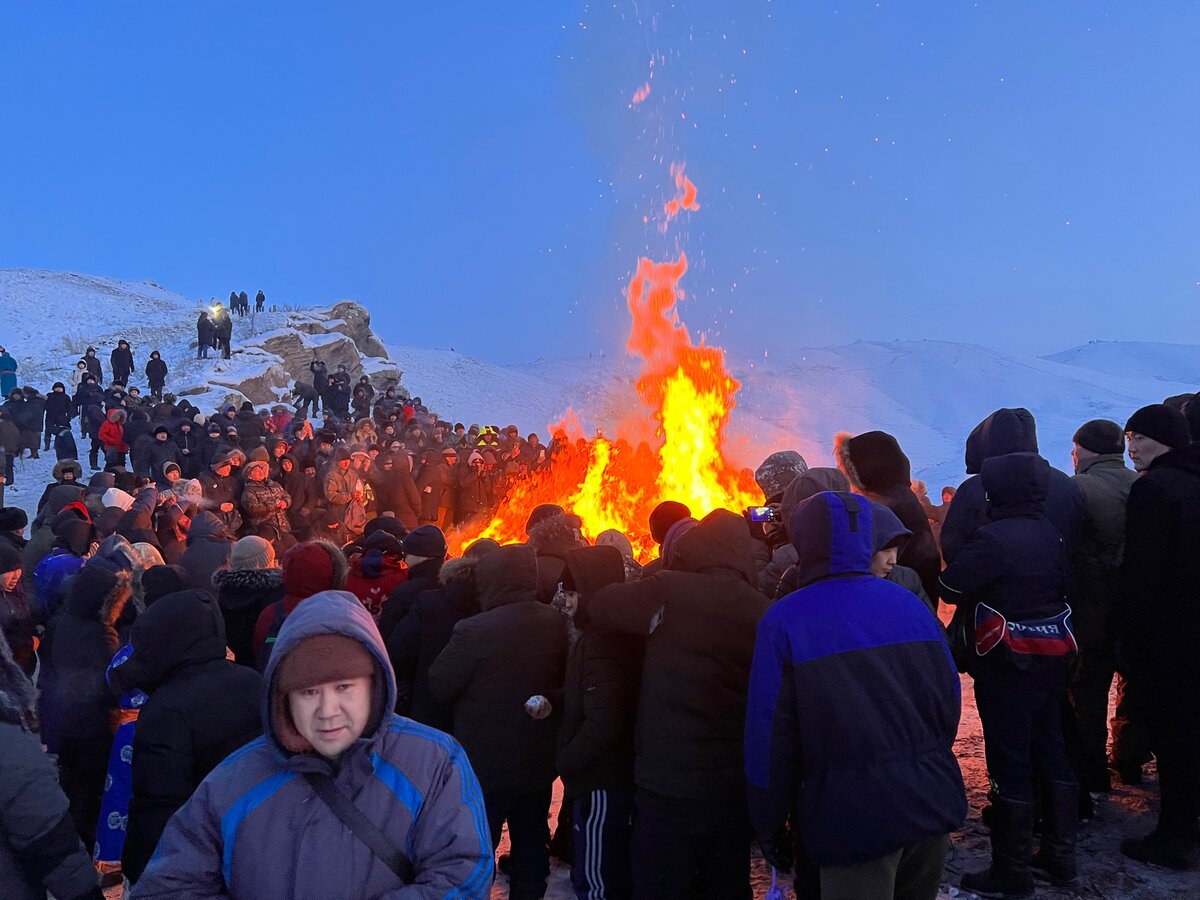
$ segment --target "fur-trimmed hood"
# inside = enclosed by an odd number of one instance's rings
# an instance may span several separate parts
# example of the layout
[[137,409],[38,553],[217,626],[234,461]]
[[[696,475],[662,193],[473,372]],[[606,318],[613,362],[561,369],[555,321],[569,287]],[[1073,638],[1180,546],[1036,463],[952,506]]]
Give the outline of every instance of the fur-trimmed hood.
[[281,568],[266,568],[268,569],[222,570],[215,572],[211,580],[216,588],[238,593],[267,591],[281,587],[283,583],[283,574]]
[[114,572],[100,565],[88,564],[71,579],[65,610],[67,614],[112,625],[117,621],[131,597],[132,589],[132,577],[130,572],[122,570]]
[[909,491],[911,475],[911,465],[895,437],[883,431],[872,431],[857,435],[839,431],[835,438],[834,453],[838,466],[846,475],[854,489],[861,493],[882,495],[899,487]]
[[71,459],[63,459],[56,463],[52,470],[52,476],[56,482],[62,482],[64,474],[68,471],[74,472],[74,484],[82,483],[83,473],[82,466],[78,461]]

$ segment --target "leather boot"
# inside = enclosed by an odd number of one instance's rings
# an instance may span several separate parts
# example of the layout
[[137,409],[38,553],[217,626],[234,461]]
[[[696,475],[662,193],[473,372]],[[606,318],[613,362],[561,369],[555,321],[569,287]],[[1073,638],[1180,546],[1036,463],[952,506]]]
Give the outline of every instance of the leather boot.
[[1010,898],[1025,898],[1034,894],[1034,884],[1030,869],[1034,812],[1034,804],[995,796],[992,803],[991,826],[992,865],[984,871],[965,875],[960,882],[961,889],[972,891],[985,897]]
[[1063,887],[1073,884],[1077,876],[1075,847],[1080,794],[1085,792],[1074,783],[1050,782],[1045,787],[1044,821],[1039,849],[1033,858],[1032,867],[1045,874],[1053,885]]

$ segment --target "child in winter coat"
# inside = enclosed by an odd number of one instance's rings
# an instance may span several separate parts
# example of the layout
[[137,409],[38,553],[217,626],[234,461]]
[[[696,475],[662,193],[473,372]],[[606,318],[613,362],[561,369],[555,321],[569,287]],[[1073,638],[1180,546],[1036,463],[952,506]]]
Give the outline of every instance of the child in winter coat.
[[124,467],[129,448],[125,441],[124,432],[124,424],[126,420],[126,414],[123,409],[115,408],[109,410],[103,424],[99,427],[98,438],[105,456],[105,468]]

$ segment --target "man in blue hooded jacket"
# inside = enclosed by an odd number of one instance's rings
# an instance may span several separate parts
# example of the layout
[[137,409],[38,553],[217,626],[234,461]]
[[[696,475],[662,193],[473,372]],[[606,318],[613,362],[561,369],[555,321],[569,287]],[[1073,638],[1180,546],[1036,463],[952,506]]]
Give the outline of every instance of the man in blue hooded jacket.
[[783,827],[793,808],[805,852],[820,869],[821,896],[870,900],[898,897],[936,898],[949,834],[966,816],[965,788],[952,748],[961,710],[959,680],[939,623],[912,592],[870,574],[874,547],[872,505],[865,497],[843,492],[821,492],[798,505],[788,525],[797,553],[798,589],[771,606],[758,626],[746,717],[745,760],[751,818],[763,849],[773,864],[787,868],[791,851]]
[[[351,593],[329,590],[308,598],[285,620],[266,671],[263,713],[266,734],[232,754],[206,778],[170,822],[132,896],[137,900],[148,898],[294,898],[367,897],[394,900],[486,897],[490,894],[493,870],[490,836],[479,786],[462,747],[449,736],[393,714],[397,686],[383,642],[368,612]],[[349,800],[370,825],[349,828],[330,788]],[[368,846],[371,825],[386,846]]]

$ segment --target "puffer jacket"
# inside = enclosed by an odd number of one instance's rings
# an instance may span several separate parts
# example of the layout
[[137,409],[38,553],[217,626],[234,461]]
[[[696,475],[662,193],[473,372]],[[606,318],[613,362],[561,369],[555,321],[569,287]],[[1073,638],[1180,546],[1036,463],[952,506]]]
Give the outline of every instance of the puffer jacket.
[[[977,529],[987,523],[987,498],[980,474],[985,460],[1010,453],[1038,453],[1036,425],[1032,414],[1024,408],[1002,409],[991,414],[974,428],[966,442],[965,462],[967,475],[972,475],[958,489],[943,522],[941,533],[941,551],[947,564],[952,563]],[[1057,528],[1072,553],[1077,544],[1084,519],[1084,501],[1080,490],[1064,472],[1050,467],[1047,479],[1045,509],[1046,517]]]
[[0,640],[0,871],[3,875],[3,892],[6,900],[45,900],[48,892],[60,900],[101,900],[97,873],[76,831],[54,764],[29,726],[34,703],[34,689],[9,654],[7,644]]
[[150,695],[139,712],[132,748],[132,796],[122,859],[122,873],[132,882],[138,881],[169,819],[190,796],[203,778],[230,753],[262,733],[260,710],[262,682],[257,672],[226,660],[222,618],[210,594],[193,590],[166,595],[144,612],[131,628],[130,642],[134,650],[110,670],[110,678],[122,692],[135,687]]
[[57,740],[87,740],[111,737],[117,725],[117,697],[107,685],[104,672],[120,644],[117,623],[131,595],[131,578],[128,572],[114,573],[97,564],[84,566],[71,580],[67,598],[62,610],[51,623],[38,651],[43,667],[39,708],[43,726],[43,739],[57,752]]
[[[442,733],[386,712],[394,706],[395,684],[379,634],[365,608],[348,592],[328,591],[309,598],[286,619],[268,669],[261,709],[267,732],[230,756],[209,774],[167,826],[156,852],[133,891],[132,900],[201,900],[223,895],[238,900],[308,900],[346,896],[430,900],[451,896],[480,900],[490,895],[493,870],[491,841],[479,786],[461,745]],[[279,662],[307,636],[340,633],[363,643],[377,663],[379,720],[333,764],[316,754],[290,753],[281,745],[272,720],[271,691]],[[337,818],[316,795],[304,774],[323,774],[406,853],[415,874],[406,884]]]
[[449,641],[456,623],[479,612],[478,597],[474,571],[476,559],[467,557],[452,559],[443,565],[440,572],[440,587],[420,593],[409,612],[393,630],[388,640],[388,652],[399,681],[409,681],[412,685],[411,699],[412,719],[446,732],[453,731],[453,710],[450,705],[437,702],[429,689],[429,669]]
[[[1048,463],[1036,453],[1010,453],[984,460],[980,479],[987,496],[988,523],[977,530],[941,575],[945,601],[958,604],[983,602],[1009,620],[1019,622],[1056,616],[1064,611],[1069,580],[1070,552],[1066,541],[1049,518],[1047,495],[1051,470]],[[1002,673],[1015,665],[1026,671],[1060,672],[1063,658],[1011,653],[1000,647],[981,657],[972,650],[970,672],[976,677]]]
[[450,640],[429,669],[429,688],[435,700],[454,707],[454,734],[462,741],[486,793],[526,793],[548,788],[555,778],[555,718],[536,720],[525,713],[524,704],[531,695],[555,693],[562,685],[567,651],[567,634],[561,613],[537,601],[537,562],[533,549],[524,545],[510,545],[491,552],[474,564],[481,612],[456,624]]
[[267,525],[273,526],[281,535],[291,533],[291,527],[286,508],[279,508],[278,503],[284,500],[290,507],[291,497],[281,485],[269,479],[260,481],[246,481],[242,490],[240,506],[248,526]]
[[594,627],[587,616],[587,600],[605,585],[625,582],[625,562],[618,549],[610,547],[589,547],[570,552],[566,559],[567,570],[580,599],[573,621],[582,631],[569,652],[562,699],[563,715],[558,734],[557,766],[564,785],[564,796],[568,799],[580,798],[596,790],[633,789],[634,737],[644,642],[641,638]]
[[647,638],[637,721],[636,785],[666,797],[735,805],[744,801],[743,744],[746,696],[757,624],[769,602],[755,587],[756,574],[750,536],[742,517],[718,509],[676,540],[664,569],[636,583],[613,585],[600,590],[590,604],[591,619],[596,626]]
[[788,524],[798,553],[799,589],[773,605],[758,626],[745,727],[745,770],[751,819],[760,838],[773,838],[796,808],[806,853],[818,865],[848,865],[874,860],[923,839],[948,833],[961,825],[966,815],[965,788],[953,750],[961,709],[959,680],[939,623],[911,593],[870,575],[873,548],[872,507],[861,495],[821,492],[798,507]]

